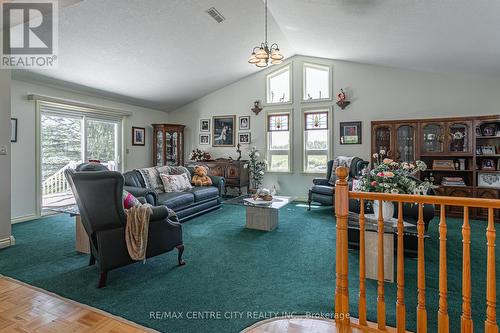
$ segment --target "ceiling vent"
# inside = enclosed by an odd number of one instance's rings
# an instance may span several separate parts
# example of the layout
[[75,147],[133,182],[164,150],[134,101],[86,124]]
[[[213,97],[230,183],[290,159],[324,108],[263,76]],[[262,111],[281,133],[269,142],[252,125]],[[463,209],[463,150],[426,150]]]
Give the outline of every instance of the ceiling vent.
[[210,7],[206,12],[218,23],[220,23],[224,21],[225,19],[223,15],[214,7]]

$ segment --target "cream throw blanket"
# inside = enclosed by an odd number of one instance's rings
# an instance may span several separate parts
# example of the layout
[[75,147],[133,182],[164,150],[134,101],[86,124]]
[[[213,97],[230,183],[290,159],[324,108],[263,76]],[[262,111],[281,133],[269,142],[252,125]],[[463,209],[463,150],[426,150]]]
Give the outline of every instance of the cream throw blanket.
[[126,222],[125,235],[128,252],[130,256],[133,260],[145,260],[147,247],[149,223],[150,217],[152,213],[152,206],[149,204],[140,204],[142,205],[135,206],[125,211],[127,219]]

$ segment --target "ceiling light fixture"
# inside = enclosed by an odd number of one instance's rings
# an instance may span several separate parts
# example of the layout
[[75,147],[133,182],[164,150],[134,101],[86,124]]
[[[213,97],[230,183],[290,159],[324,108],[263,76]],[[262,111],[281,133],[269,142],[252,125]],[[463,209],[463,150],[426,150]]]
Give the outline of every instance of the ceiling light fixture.
[[271,62],[271,64],[282,64],[284,56],[280,53],[279,47],[277,43],[273,43],[269,48],[268,43],[268,15],[267,0],[265,0],[265,41],[259,46],[254,47],[248,62],[257,66],[258,67],[264,67],[268,66],[269,59]]

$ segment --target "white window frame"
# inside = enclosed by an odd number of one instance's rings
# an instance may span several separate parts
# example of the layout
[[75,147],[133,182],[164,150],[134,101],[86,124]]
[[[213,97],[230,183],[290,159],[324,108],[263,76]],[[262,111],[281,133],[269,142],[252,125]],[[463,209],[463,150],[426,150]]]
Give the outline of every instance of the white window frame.
[[318,107],[303,108],[301,113],[302,117],[302,141],[301,139],[302,145],[302,173],[323,175],[327,172],[307,171],[307,155],[305,139],[306,139],[306,124],[305,117],[306,119],[306,114],[311,113],[326,112],[328,115],[328,136],[327,140],[328,144],[327,155],[327,161],[331,160],[333,155],[333,114],[331,106],[316,106]]
[[[268,105],[269,106],[289,105],[293,104],[293,65],[294,64],[290,63],[283,66],[278,69],[273,71],[266,75],[265,94],[264,93],[265,99],[265,103],[263,103],[264,106]],[[285,102],[273,102],[275,103],[268,102],[268,97],[270,94],[270,79],[283,73],[289,70],[289,97],[290,95],[289,101]]]
[[[282,109],[278,110],[267,111],[265,120],[266,124],[265,126],[266,134],[265,132],[266,140],[266,159],[268,162],[267,173],[293,173],[293,153],[294,149],[293,140],[293,109]],[[278,115],[281,114],[288,114],[289,122],[289,128],[288,132],[289,138],[288,161],[288,170],[274,170],[270,169],[271,163],[271,151],[269,146],[270,142],[270,136],[269,125],[269,116]],[[283,154],[275,154],[278,155],[285,155]]]
[[[311,63],[309,62],[304,62],[302,65],[302,89],[301,103],[311,103],[329,101],[333,101],[333,73],[332,66],[324,64]],[[319,69],[328,69],[328,86],[329,84],[328,90],[329,96],[328,98],[314,99],[311,100],[305,99],[306,95],[306,69],[307,67]]]

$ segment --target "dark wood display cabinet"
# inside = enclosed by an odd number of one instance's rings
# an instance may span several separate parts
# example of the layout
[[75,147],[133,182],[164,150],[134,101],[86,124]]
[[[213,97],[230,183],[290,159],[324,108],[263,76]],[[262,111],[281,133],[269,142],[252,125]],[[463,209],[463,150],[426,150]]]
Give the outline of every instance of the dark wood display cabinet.
[[184,164],[184,125],[172,124],[153,124],[153,166],[178,166]]
[[[463,117],[408,120],[372,121],[372,154],[383,150],[387,151],[389,157],[398,161],[410,161],[423,160],[429,168],[418,176],[422,179],[432,178],[439,187],[436,191],[438,195],[461,197],[472,197],[494,199],[500,199],[500,116],[482,116],[478,117]],[[447,207],[447,215],[459,217],[463,216],[463,209],[458,207]],[[487,211],[479,209],[471,210],[471,217],[479,219],[487,218]],[[495,212],[495,220],[500,222],[500,212]],[[462,185],[457,185],[452,181],[462,179]],[[439,207],[435,210],[439,213]]]

